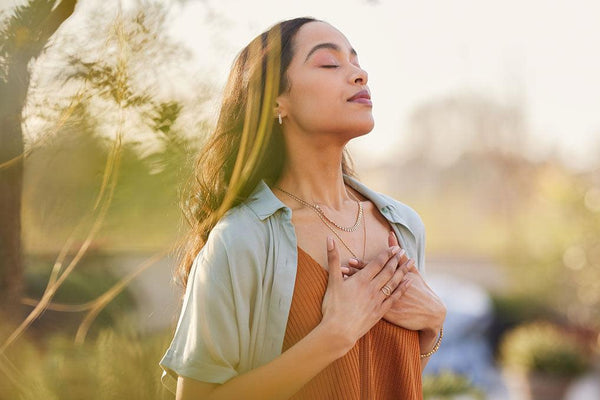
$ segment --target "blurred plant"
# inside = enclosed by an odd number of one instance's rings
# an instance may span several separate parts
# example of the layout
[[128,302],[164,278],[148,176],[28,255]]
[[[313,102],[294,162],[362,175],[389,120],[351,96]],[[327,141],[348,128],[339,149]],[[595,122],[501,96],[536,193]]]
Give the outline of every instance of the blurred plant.
[[[122,279],[106,267],[111,264],[111,256],[95,252],[91,252],[83,259],[79,268],[73,271],[71,275],[58,290],[53,300],[42,317],[36,322],[35,331],[41,332],[45,335],[58,331],[66,334],[75,329],[79,325],[81,317],[79,313],[87,311],[85,304],[100,297]],[[22,298],[23,303],[32,306],[37,304],[36,299],[42,295],[48,281],[50,271],[48,265],[52,260],[48,257],[30,255],[26,257],[28,267],[26,271],[26,297]],[[125,289],[115,297],[113,301],[105,307],[98,316],[96,328],[109,326],[128,313],[132,312],[136,305],[133,295],[129,290]]]
[[101,400],[110,399],[153,400],[172,399],[171,395],[160,383],[160,369],[156,365],[173,334],[170,330],[152,334],[141,334],[133,321],[124,316],[110,328],[102,329],[96,338],[81,345],[73,344],[72,340],[63,334],[51,335],[42,341],[43,348],[35,348],[26,340],[21,341],[10,349],[8,355],[16,361],[20,379],[25,383],[20,389],[0,374],[0,399],[37,400],[41,399],[72,400],[78,399]]
[[505,332],[521,324],[535,320],[541,319],[550,320],[556,320],[560,319],[559,314],[541,299],[525,293],[518,293],[505,292],[501,293],[491,293],[494,315],[494,319],[490,331],[490,339],[493,350],[497,354],[500,341]]
[[522,205],[511,220],[511,234],[506,250],[500,256],[513,278],[514,291],[540,300],[573,323],[596,331],[600,330],[600,184],[595,173],[576,175],[556,165],[549,164],[539,168],[532,185],[535,189],[535,195]]
[[527,400],[562,400],[574,378],[588,370],[591,364],[591,354],[579,338],[554,324],[544,321],[522,324],[509,332],[503,337],[500,347],[500,362],[503,367],[503,374],[506,380],[507,388],[512,397]]
[[547,374],[570,377],[579,375],[586,371],[590,366],[589,354],[579,340],[551,323],[545,322],[535,322],[522,325],[508,332],[502,340],[500,347],[500,362],[506,368],[517,372]]
[[[136,198],[128,195],[128,186],[118,186],[119,175],[130,178],[128,183],[140,181],[137,171],[161,177],[163,184],[151,186],[146,180],[146,191],[166,190],[166,184],[174,189],[178,183],[176,168],[192,149],[194,141],[180,135],[184,129],[176,126],[183,106],[175,100],[162,100],[156,91],[161,77],[153,67],[163,65],[167,71],[178,62],[178,56],[185,55],[179,47],[169,42],[164,25],[167,12],[159,3],[117,14],[113,21],[107,21],[105,13],[98,12],[83,33],[72,34],[69,41],[68,29],[62,30],[47,50],[52,56],[66,52],[71,68],[62,67],[49,82],[60,82],[62,86],[58,88],[39,80],[28,88],[29,78],[20,81],[28,95],[29,108],[13,107],[15,124],[25,125],[28,119],[39,118],[51,124],[30,135],[27,148],[23,151],[22,134],[19,140],[21,147],[6,163],[2,157],[2,168],[14,168],[15,159],[21,164],[23,158],[46,151],[46,162],[38,164],[40,175],[30,177],[42,182],[62,182],[59,188],[51,186],[48,192],[41,192],[37,199],[48,200],[48,193],[59,195],[62,188],[74,193],[73,200],[85,199],[71,211],[75,221],[57,219],[51,228],[58,226],[68,232],[67,237],[61,242],[46,285],[39,299],[24,299],[34,308],[9,336],[0,338],[0,354],[5,360],[8,349],[46,309],[87,312],[77,332],[76,341],[82,343],[91,324],[103,308],[124,289],[131,280],[163,256],[170,249],[168,243],[124,278],[93,300],[79,304],[59,304],[51,301],[90,249],[97,244],[96,239],[109,218],[109,208],[114,208],[114,199],[130,206]],[[92,150],[81,154],[69,154],[68,148],[54,148],[47,138],[51,137],[70,140],[71,144]],[[47,101],[35,104],[36,98],[56,98],[57,94],[67,99],[50,106]],[[148,141],[142,135],[159,136],[149,153]],[[20,205],[21,183],[14,187],[18,195]],[[127,222],[114,218],[113,226]],[[41,211],[41,215],[51,215],[52,209]],[[66,209],[64,198],[56,203]],[[29,5],[33,8],[41,5],[33,0]],[[51,230],[46,229],[43,234],[51,237]],[[86,180],[86,172],[92,174],[92,179]],[[18,302],[22,296],[16,294],[13,299]],[[74,189],[76,183],[81,183],[85,186]],[[2,270],[2,276],[12,276],[6,271]],[[2,91],[2,100],[10,93]],[[176,208],[170,197],[170,208]],[[67,162],[62,166],[56,158]],[[100,168],[93,162],[101,160]],[[0,231],[8,229],[4,224]],[[12,246],[19,251],[21,246]],[[74,94],[68,94],[74,87]]]
[[0,127],[0,200],[0,255],[0,307],[6,311],[7,318],[13,318],[20,315],[18,304],[23,288],[23,271],[20,215],[21,211],[21,193],[23,182],[23,163],[24,147],[21,114],[25,104],[31,75],[31,71],[28,67],[29,62],[39,57],[50,38],[73,12],[76,0],[61,1],[57,5],[55,0],[30,0],[24,5],[17,6],[9,15],[0,21],[0,119],[2,123]]
[[450,371],[444,371],[439,374],[433,375],[426,375],[423,379],[423,398],[427,400],[441,400],[464,399],[481,400],[485,399],[484,393],[478,388],[473,385],[467,377]]

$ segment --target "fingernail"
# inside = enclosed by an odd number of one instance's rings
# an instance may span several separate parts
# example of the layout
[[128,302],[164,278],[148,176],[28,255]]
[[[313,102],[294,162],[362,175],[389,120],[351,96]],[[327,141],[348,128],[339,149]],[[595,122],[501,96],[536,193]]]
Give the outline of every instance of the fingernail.
[[334,245],[333,240],[331,236],[327,236],[327,247],[329,251],[332,251],[334,247]]
[[341,270],[344,272],[349,272],[349,267],[344,265],[345,266],[341,266]]
[[390,249],[392,249],[392,254],[394,255],[398,253],[401,249],[399,246],[394,246]]
[[406,253],[404,249],[401,249],[398,253],[397,255],[399,259],[400,258]]
[[358,264],[358,260],[355,258],[350,258],[348,262],[354,264]]

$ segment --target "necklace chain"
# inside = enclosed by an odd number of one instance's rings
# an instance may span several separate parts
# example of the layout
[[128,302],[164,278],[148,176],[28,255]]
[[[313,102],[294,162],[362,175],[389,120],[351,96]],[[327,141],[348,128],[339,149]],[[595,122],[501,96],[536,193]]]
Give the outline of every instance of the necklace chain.
[[337,228],[344,231],[348,232],[352,232],[356,230],[360,225],[363,214],[363,210],[362,205],[358,199],[350,192],[349,192],[351,196],[355,199],[358,205],[358,210],[356,220],[353,226],[349,227],[344,227],[339,225],[329,218],[325,214],[318,204],[312,204],[296,196],[291,193],[286,191],[279,187],[275,187],[301,203],[315,210],[318,214],[326,219]]
[[321,220],[334,234],[351,254],[354,258],[358,260],[356,255],[333,228],[331,224],[342,230],[349,232],[356,230],[362,219],[363,231],[363,247],[362,260],[364,260],[366,249],[366,224],[364,220],[364,215],[361,203],[351,192],[348,192],[357,202],[359,206],[359,210],[357,218],[357,221],[352,229],[341,227],[330,220],[318,206],[307,202],[288,192],[276,186],[273,187],[287,194],[301,203],[309,207],[315,211]]
[[[318,214],[322,221],[335,235],[341,242],[344,246],[352,255],[355,259],[359,260],[357,256],[350,248],[333,228],[321,215],[322,214]],[[364,260],[365,253],[366,247],[366,225],[364,222],[364,214],[362,215],[363,223],[363,248],[362,259],[360,259],[360,260]]]

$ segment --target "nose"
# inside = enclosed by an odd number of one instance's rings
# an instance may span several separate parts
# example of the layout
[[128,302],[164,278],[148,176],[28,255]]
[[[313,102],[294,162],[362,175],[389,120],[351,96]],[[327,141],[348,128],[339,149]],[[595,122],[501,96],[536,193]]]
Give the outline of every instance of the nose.
[[354,69],[351,79],[351,81],[355,84],[366,85],[368,81],[368,74],[366,71],[359,67],[355,66]]

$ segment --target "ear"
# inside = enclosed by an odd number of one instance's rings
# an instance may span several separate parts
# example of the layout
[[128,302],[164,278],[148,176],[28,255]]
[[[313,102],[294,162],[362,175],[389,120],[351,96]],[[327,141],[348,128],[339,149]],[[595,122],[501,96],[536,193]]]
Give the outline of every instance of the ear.
[[276,117],[279,113],[283,119],[284,118],[288,115],[288,111],[287,100],[284,95],[280,95],[276,98],[276,102],[274,110],[274,115],[276,115]]

